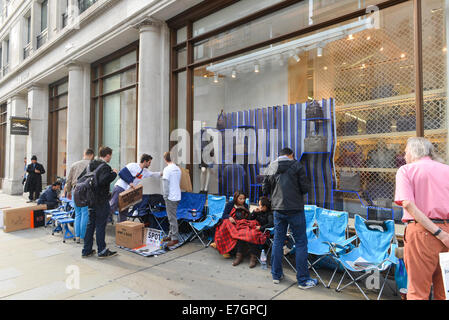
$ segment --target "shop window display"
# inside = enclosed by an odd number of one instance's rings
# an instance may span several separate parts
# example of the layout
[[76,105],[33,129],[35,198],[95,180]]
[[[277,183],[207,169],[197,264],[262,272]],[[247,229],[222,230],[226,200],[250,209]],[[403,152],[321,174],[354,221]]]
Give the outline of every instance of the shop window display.
[[[194,120],[205,122],[207,127],[215,127],[221,110],[226,114],[237,114],[241,120],[233,120],[235,126],[246,124],[245,117],[250,117],[259,110],[273,116],[267,116],[267,123],[271,121],[276,125],[281,119],[278,113],[283,107],[314,100],[320,101],[332,98],[336,107],[332,121],[335,126],[336,140],[331,171],[334,183],[335,208],[365,215],[367,206],[378,206],[387,208],[396,219],[400,219],[401,209],[393,204],[395,174],[400,166],[405,165],[404,152],[407,139],[416,135],[416,117],[413,2],[406,2],[377,12],[376,27],[367,27],[366,21],[374,15],[365,16],[236,56],[194,69]],[[447,105],[446,101],[447,61],[447,48],[445,36],[445,6],[443,1],[437,0],[423,3],[424,75],[424,121],[425,135],[432,141],[443,158],[447,160]],[[273,16],[294,14],[299,11],[308,13],[297,23],[307,25],[310,18],[314,17],[313,22],[326,20],[325,8],[320,1],[316,1],[312,16],[306,4],[292,6],[246,26],[240,27],[196,45],[196,51],[203,45],[203,52],[214,52],[208,58],[223,54],[231,45],[238,49],[248,44],[245,39],[258,29],[253,26],[270,20]],[[350,192],[340,192],[340,174],[347,171],[355,172],[360,180],[360,191],[358,195]],[[209,192],[226,194],[220,185],[220,174],[217,167],[211,172]],[[194,190],[198,193],[200,186],[200,169],[194,168]],[[334,2],[329,5],[339,7],[340,3]],[[260,29],[261,36],[258,41],[263,38],[264,29]],[[215,48],[205,49],[208,43]],[[195,59],[201,59],[195,51]],[[362,4],[367,6],[376,2]]]

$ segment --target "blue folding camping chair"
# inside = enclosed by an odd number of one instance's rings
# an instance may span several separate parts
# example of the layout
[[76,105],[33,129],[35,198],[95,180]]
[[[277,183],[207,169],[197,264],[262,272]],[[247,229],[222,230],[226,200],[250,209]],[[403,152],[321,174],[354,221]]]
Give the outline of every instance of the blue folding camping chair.
[[356,238],[355,236],[348,239],[346,238],[349,217],[348,212],[330,210],[318,207],[316,210],[315,217],[318,228],[318,236],[314,236],[308,231],[308,253],[319,257],[312,263],[308,260],[309,267],[317,276],[320,281],[325,287],[329,288],[336,273],[339,265],[337,263],[336,267],[328,284],[325,284],[315,267],[325,258],[331,258],[333,251],[342,252],[346,252],[352,248],[351,244]]
[[204,247],[208,247],[213,240],[210,240],[206,246],[205,242],[202,240],[201,236],[205,231],[213,228],[219,221],[222,217],[226,204],[226,196],[220,196],[208,195],[207,200],[207,214],[205,219],[199,222],[189,222],[190,225],[195,234],[192,240],[196,237],[200,240]]
[[[185,192],[181,192],[181,199],[177,208],[177,218],[179,222],[179,228],[183,223],[200,220],[202,218],[204,206],[206,201],[206,194],[201,194]],[[153,210],[151,211],[161,231],[163,231],[165,235],[167,235],[163,228],[162,223],[168,219],[166,210],[165,206],[160,205],[161,211]],[[187,239],[181,239],[184,241]]]
[[[379,300],[385,286],[387,278],[392,266],[398,264],[398,260],[395,254],[397,243],[395,236],[394,221],[390,220],[381,222],[377,221],[368,221],[364,219],[359,215],[355,215],[355,224],[356,236],[359,241],[358,246],[348,253],[343,253],[334,252],[333,259],[343,267],[345,271],[336,289],[337,292],[340,292],[350,285],[354,283],[368,301],[369,299],[358,283],[368,276],[377,271],[381,280],[381,272],[386,271],[386,275],[379,293],[377,300]],[[351,281],[343,287],[340,287],[346,274],[350,277]],[[362,275],[356,277],[356,273],[362,273]]]

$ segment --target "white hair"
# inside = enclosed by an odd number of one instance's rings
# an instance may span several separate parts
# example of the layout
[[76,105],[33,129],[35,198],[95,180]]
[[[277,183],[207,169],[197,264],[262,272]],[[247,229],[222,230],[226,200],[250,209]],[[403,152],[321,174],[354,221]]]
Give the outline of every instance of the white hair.
[[428,139],[421,137],[413,137],[408,139],[407,143],[407,147],[411,157],[412,161],[418,160],[424,157],[429,157],[433,160],[441,162],[445,162],[436,154],[434,146]]

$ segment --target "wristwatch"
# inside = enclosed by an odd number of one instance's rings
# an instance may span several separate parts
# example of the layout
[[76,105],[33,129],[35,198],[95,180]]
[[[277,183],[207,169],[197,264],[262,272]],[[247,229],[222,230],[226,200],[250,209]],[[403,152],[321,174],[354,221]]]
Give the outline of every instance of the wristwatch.
[[437,236],[442,232],[442,230],[440,227],[433,235],[436,237]]

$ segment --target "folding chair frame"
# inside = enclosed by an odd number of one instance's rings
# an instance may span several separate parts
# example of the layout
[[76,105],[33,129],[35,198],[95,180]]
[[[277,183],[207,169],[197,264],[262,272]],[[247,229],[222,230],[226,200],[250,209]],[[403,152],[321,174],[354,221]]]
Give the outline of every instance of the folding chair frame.
[[[340,292],[352,284],[355,284],[359,290],[367,300],[371,300],[367,296],[363,290],[357,283],[361,281],[365,278],[373,274],[379,266],[381,266],[385,262],[390,260],[388,259],[379,264],[377,268],[373,268],[354,272],[354,273],[359,272],[366,272],[355,279],[350,271],[341,263],[340,263],[345,270],[341,279],[336,289],[334,289],[338,292]],[[383,271],[387,271],[383,281],[383,283],[377,298],[379,301],[382,294],[391,269],[394,263],[392,260],[388,268],[379,272],[380,277]],[[344,286],[340,288],[343,280],[346,274],[351,278],[351,282],[348,283]],[[388,285],[392,291],[396,293],[397,292]],[[365,271],[373,271],[369,273]]]

